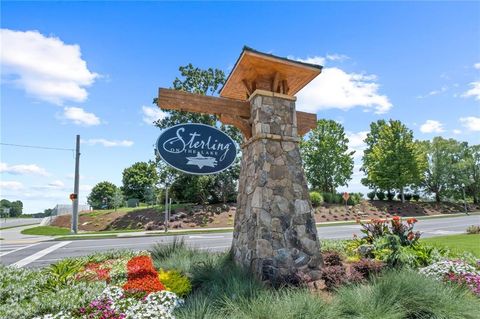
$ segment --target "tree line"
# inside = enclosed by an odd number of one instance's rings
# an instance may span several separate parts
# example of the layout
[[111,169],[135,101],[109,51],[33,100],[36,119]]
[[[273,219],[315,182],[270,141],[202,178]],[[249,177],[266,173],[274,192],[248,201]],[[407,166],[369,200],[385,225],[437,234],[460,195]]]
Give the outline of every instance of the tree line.
[[[460,197],[463,191],[477,204],[480,196],[480,146],[436,136],[432,141],[419,141],[414,139],[413,132],[398,120],[380,120],[370,124],[370,130],[365,140],[366,148],[363,154],[361,171],[366,174],[361,183],[377,193],[392,198],[397,191],[402,200],[421,192],[433,195],[437,201]],[[128,200],[136,200],[143,203],[160,203],[164,195],[164,188],[168,187],[171,198],[177,202],[214,203],[235,201],[240,168],[239,157],[230,168],[216,175],[196,176],[177,171],[157,157],[149,162],[139,162],[124,170],[121,188],[107,181],[96,184],[88,198],[88,203],[94,208],[113,208],[122,206]],[[321,119],[317,123],[317,127],[308,134],[301,144],[301,149],[307,181],[311,189],[318,192],[335,194],[338,187],[347,186],[352,177],[354,165],[354,152],[348,148],[349,140],[342,125],[332,120]],[[180,76],[173,81],[172,88],[178,90],[205,95],[215,95],[226,81],[225,73],[218,69],[201,69],[189,64],[179,68]],[[161,130],[177,124],[191,122],[204,124],[218,127],[240,145],[243,135],[235,127],[221,124],[215,115],[166,110],[167,116],[153,123]]]
[[[412,130],[398,120],[379,120],[370,124],[370,130],[364,141],[366,148],[363,153],[361,170],[365,175],[361,182],[376,193],[387,193],[387,198],[392,199],[396,191],[403,202],[406,194],[409,199],[422,193],[433,196],[437,202],[448,199],[457,199],[463,197],[463,193],[475,203],[479,203],[480,189],[480,145],[473,145],[453,139],[447,139],[439,136],[427,141],[415,140]],[[353,174],[354,158],[354,151],[349,150],[348,145],[349,141],[341,124],[331,120],[319,120],[317,126],[301,144],[302,155],[304,160],[306,176],[311,188],[323,192],[334,192],[339,186],[347,186]]]

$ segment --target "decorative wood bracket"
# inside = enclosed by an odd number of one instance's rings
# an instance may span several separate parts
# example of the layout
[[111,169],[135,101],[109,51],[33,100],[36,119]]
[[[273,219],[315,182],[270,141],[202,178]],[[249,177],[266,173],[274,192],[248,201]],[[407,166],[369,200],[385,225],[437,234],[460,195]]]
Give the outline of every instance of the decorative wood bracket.
[[221,114],[219,118],[219,119],[223,124],[228,125],[232,125],[239,129],[243,134],[246,140],[250,139],[252,136],[252,128],[249,120],[243,119],[237,116],[234,116],[225,114]]

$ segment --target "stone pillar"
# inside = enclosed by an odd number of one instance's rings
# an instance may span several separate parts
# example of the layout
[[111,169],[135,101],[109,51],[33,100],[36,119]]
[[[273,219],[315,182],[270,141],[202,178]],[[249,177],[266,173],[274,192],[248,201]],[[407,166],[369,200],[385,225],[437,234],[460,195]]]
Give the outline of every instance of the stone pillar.
[[316,281],[320,276],[320,270],[323,265],[316,228],[299,150],[299,139],[297,132],[295,97],[264,91],[256,90],[250,98],[252,126],[252,138],[242,146],[242,156],[233,245],[234,258],[237,263],[248,268],[261,280],[267,280],[274,284],[280,284],[286,282],[295,282],[300,278]]

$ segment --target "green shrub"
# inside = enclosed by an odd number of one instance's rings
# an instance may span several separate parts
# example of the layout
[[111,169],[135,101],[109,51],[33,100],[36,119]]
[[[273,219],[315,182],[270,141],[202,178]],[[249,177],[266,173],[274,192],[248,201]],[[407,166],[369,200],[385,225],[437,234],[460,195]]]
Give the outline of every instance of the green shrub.
[[284,288],[278,291],[270,290],[264,290],[259,292],[254,299],[242,298],[234,299],[228,298],[223,300],[221,304],[222,311],[221,312],[222,316],[217,318],[243,319],[247,318],[256,319],[266,318],[271,319],[287,319],[312,318],[333,319],[335,317],[328,306],[322,299],[308,291],[303,289],[294,289]]
[[191,292],[192,288],[190,281],[186,276],[175,270],[166,270],[160,269],[158,272],[158,277],[161,283],[165,286],[166,290],[173,292],[179,296],[183,298]]
[[183,273],[189,274],[191,271],[194,265],[201,263],[207,260],[219,258],[220,254],[216,254],[205,251],[201,251],[189,248],[180,240],[174,239],[173,243],[165,244],[156,244],[149,250],[156,269],[175,269]]
[[348,200],[347,203],[349,205],[356,205],[360,203],[363,197],[363,194],[359,193],[352,193],[348,194],[350,195]]
[[383,192],[376,192],[376,195],[379,200],[383,201],[385,198],[385,193]]
[[334,204],[343,204],[344,202],[344,200],[342,194],[340,194],[336,193],[338,194],[333,194],[333,198],[332,200]]
[[375,198],[376,192],[374,191],[367,193],[367,197],[371,200],[373,201]]
[[75,276],[83,266],[84,264],[81,260],[75,259],[65,259],[49,266],[45,269],[45,273],[47,280],[45,285],[45,289],[54,289],[60,286],[66,286],[73,283]]
[[480,301],[471,295],[465,288],[442,283],[411,270],[404,269],[386,272],[380,277],[374,279],[370,284],[345,287],[340,288],[332,306],[338,311],[338,318],[361,318],[406,319],[434,318],[439,319],[471,319],[480,317],[478,312]]
[[326,193],[322,193],[322,197],[323,197],[325,203],[332,204],[334,201],[333,197],[335,196],[331,193],[324,192]]
[[230,298],[237,296],[249,297],[254,296],[256,291],[263,288],[263,285],[255,279],[249,271],[239,267],[234,263],[230,254],[220,254],[215,258],[211,258],[198,263],[193,266],[191,272],[191,279],[193,288],[197,290],[197,292],[201,291],[203,294],[208,295],[211,300],[215,300],[223,296]]
[[153,260],[156,261],[161,261],[170,257],[176,252],[186,250],[186,246],[184,240],[177,237],[174,237],[173,241],[171,243],[163,244],[157,243],[150,249],[150,253]]
[[393,200],[395,196],[395,192],[391,191],[388,191],[386,197],[387,195],[387,199],[390,201],[391,201]]
[[468,227],[466,231],[469,234],[480,234],[480,225],[472,225]]
[[23,319],[38,316],[49,313],[57,313],[61,311],[65,311],[86,305],[93,299],[101,293],[106,284],[102,282],[87,283],[83,282],[73,282],[67,285],[61,285],[51,288],[48,283],[51,280],[48,272],[37,270],[19,269],[11,267],[0,266],[0,318],[17,319]]
[[316,207],[322,204],[323,202],[323,198],[321,194],[317,192],[313,191],[314,192],[310,192],[310,199],[313,206]]
[[414,199],[417,203],[419,201],[420,197],[420,195],[418,194],[414,194],[412,195],[413,201]]
[[346,255],[347,249],[348,244],[352,241],[348,240],[338,240],[326,239],[322,239],[321,242],[321,247],[322,251],[330,251],[330,252],[334,251],[342,255]]

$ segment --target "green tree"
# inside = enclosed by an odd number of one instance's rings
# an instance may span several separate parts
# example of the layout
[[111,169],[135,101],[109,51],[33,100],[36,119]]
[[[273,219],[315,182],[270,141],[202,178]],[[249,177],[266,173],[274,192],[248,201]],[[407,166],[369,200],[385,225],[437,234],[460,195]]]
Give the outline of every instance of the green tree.
[[147,203],[149,205],[154,205],[156,200],[156,189],[153,187],[146,187],[144,191],[144,195],[145,203]]
[[466,195],[472,197],[474,203],[479,203],[480,195],[480,145],[468,146],[468,143],[462,142],[459,147],[460,149],[456,157],[456,161],[452,168],[452,180],[449,195],[454,198],[458,199],[462,198],[462,188],[464,188]]
[[23,212],[23,202],[19,200],[15,201],[10,201],[6,199],[2,199],[0,202],[0,208],[2,211],[1,213],[3,214],[3,209],[5,208],[9,209],[9,217],[16,217],[20,216]]
[[377,121],[370,124],[370,131],[367,135],[364,141],[367,147],[364,151],[364,154],[362,158],[363,164],[360,170],[364,172],[366,176],[361,180],[362,184],[377,191],[377,186],[373,181],[368,178],[369,174],[368,173],[368,168],[373,166],[373,163],[370,163],[371,158],[369,155],[373,148],[373,146],[377,144],[379,138],[379,134],[382,127],[386,126],[386,121],[382,119]]
[[92,189],[87,199],[88,204],[94,209],[110,208],[114,208],[114,201],[113,199],[118,188],[114,184],[107,181],[102,181],[104,182],[97,183]]
[[440,202],[444,196],[446,196],[450,190],[454,188],[452,184],[452,176],[460,176],[461,172],[459,164],[462,154],[462,144],[453,139],[445,139],[441,137],[436,137],[431,141],[426,141],[422,142],[422,147],[424,147],[427,156],[428,166],[425,172],[425,177],[422,185],[427,192],[435,195],[436,202]]
[[124,206],[125,202],[125,200],[123,194],[123,193],[120,188],[116,188],[116,189],[112,198],[112,204],[115,209],[115,211],[120,207]]
[[140,200],[141,202],[145,202],[145,190],[150,188],[154,188],[158,181],[158,175],[156,170],[156,166],[154,162],[150,161],[151,162],[138,162],[127,168],[123,172],[123,177],[122,179],[123,185],[122,189],[124,194],[127,199],[136,198]]
[[23,211],[23,202],[19,200],[15,201],[12,201],[11,203],[11,207],[10,216],[15,217],[22,215]]
[[[227,178],[233,178],[232,183],[236,185],[239,174],[239,163],[233,165],[228,169],[218,174],[207,177],[209,181],[207,184],[205,177],[200,181],[201,176],[191,175],[178,171],[164,163],[161,159],[157,157],[157,162],[160,184],[169,186],[171,190],[171,196],[178,201],[190,201],[202,202],[207,198],[214,201],[221,196],[216,196],[215,191],[224,183]],[[174,80],[173,85],[173,89],[204,95],[213,95],[218,94],[219,89],[225,83],[225,74],[222,70],[209,68],[205,70],[195,67],[191,64],[179,68],[181,77]],[[237,128],[219,123],[217,115],[203,114],[171,110],[165,110],[168,116],[154,124],[161,129],[182,123],[186,123],[190,122],[201,123],[212,126],[218,126],[236,142],[241,143],[242,139],[242,135]]]
[[364,161],[363,166],[364,170],[367,174],[367,180],[369,184],[384,190],[396,189],[400,191],[402,202],[404,201],[404,191],[405,187],[413,185],[419,185],[423,180],[424,172],[427,166],[426,154],[424,153],[420,143],[414,141],[412,131],[399,121],[391,120],[389,122],[378,127],[378,131],[374,132],[371,136],[376,136],[364,154]]
[[322,119],[317,122],[317,126],[310,134],[307,140],[301,142],[302,157],[304,162],[307,179],[313,189],[319,190],[323,192],[328,192],[335,193],[337,187],[346,185],[351,178],[354,164],[353,157],[354,151],[348,151],[348,144],[349,141],[345,134],[343,126],[335,121]]
[[469,147],[466,155],[465,162],[465,166],[467,174],[467,179],[466,190],[467,194],[473,198],[473,202],[476,204],[480,203],[480,145],[474,145]]

